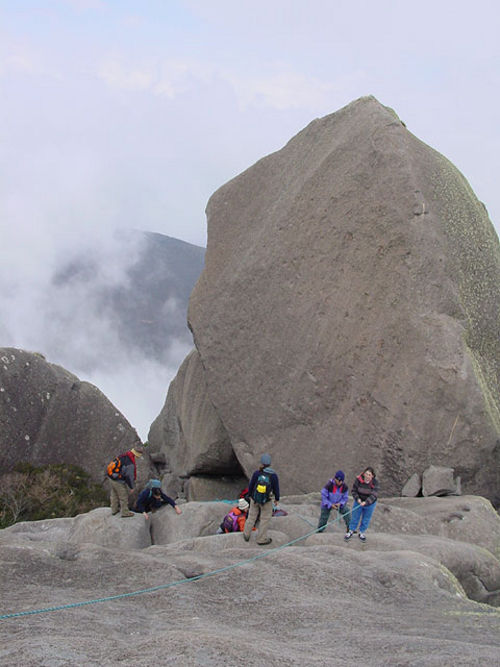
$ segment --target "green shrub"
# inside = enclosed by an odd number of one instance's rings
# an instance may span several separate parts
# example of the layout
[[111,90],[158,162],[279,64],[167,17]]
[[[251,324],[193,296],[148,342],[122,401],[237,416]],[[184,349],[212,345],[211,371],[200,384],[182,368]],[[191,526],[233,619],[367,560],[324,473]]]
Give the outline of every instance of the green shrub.
[[0,475],[0,528],[4,528],[17,522],[74,516],[107,504],[108,500],[107,495],[102,486],[92,481],[88,473],[77,466],[62,464],[53,464],[36,467],[28,463],[20,463],[15,466],[13,470]]

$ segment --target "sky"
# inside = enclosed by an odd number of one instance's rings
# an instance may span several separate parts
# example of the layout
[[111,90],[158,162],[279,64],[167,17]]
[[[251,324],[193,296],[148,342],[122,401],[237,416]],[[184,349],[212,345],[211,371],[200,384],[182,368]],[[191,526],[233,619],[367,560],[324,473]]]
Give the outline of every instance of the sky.
[[[371,93],[382,103],[393,108],[412,133],[450,159],[463,172],[500,233],[500,134],[497,129],[500,89],[499,3],[495,0],[438,0],[413,3],[401,0],[265,0],[0,0],[0,346],[13,346],[42,351],[55,348],[47,338],[47,304],[51,279],[65,260],[83,250],[96,251],[109,263],[108,280],[123,278],[123,258],[134,249],[117,249],[112,240],[115,229],[132,229],[159,232],[198,245],[206,245],[205,205],[213,191],[261,158],[277,150],[315,118],[330,114],[357,98]],[[90,341],[77,335],[76,324],[66,332],[72,343],[64,358],[67,369],[97,384],[144,437],[163,404],[169,383],[186,353],[185,346],[173,342],[169,365],[156,368],[145,360],[116,354],[114,370],[83,372],[77,358],[78,349],[104,344],[105,349],[117,348],[116,332],[106,339],[106,327],[96,321],[96,337]],[[74,307],[81,295],[70,295],[58,308]],[[47,360],[61,363],[56,353]]]

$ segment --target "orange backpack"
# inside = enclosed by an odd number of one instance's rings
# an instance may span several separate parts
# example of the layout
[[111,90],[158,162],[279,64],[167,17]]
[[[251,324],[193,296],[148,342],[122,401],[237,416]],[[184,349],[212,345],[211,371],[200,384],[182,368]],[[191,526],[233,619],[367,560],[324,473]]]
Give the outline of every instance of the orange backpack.
[[109,463],[107,467],[107,475],[112,479],[122,479],[122,473],[121,475],[122,465],[122,461],[120,457],[117,457]]

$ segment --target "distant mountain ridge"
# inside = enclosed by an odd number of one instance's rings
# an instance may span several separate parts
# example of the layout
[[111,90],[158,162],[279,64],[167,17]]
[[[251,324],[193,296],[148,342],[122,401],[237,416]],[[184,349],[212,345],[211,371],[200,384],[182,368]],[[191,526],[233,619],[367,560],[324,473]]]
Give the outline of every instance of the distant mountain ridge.
[[85,297],[87,306],[91,305],[93,312],[99,313],[112,324],[125,348],[135,351],[139,351],[147,358],[161,363],[172,339],[191,346],[191,335],[187,326],[187,306],[190,294],[203,268],[205,249],[201,247],[158,233],[135,231],[117,234],[117,246],[125,237],[128,244],[137,242],[137,251],[128,264],[126,258],[121,258],[125,279],[111,284],[103,279],[98,279],[101,260],[99,256],[76,256],[54,275],[53,284],[55,288],[78,289],[87,284]]

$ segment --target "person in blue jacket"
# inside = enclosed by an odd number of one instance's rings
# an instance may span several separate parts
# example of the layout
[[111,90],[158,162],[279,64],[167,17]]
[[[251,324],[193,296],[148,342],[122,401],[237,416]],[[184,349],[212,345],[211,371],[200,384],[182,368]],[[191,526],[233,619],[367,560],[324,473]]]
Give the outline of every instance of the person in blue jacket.
[[344,471],[340,470],[335,473],[333,478],[328,481],[321,491],[321,508],[318,526],[318,532],[323,532],[328,522],[330,515],[332,509],[336,509],[343,519],[347,530],[349,529],[350,513],[348,505],[348,486],[344,483],[345,477]]
[[150,481],[140,494],[139,494],[136,505],[136,512],[143,513],[146,519],[149,519],[149,513],[155,511],[164,505],[168,504],[172,506],[178,515],[182,513],[180,509],[176,504],[175,501],[164,493],[161,488],[161,481],[155,479]]
[[266,453],[261,456],[259,469],[254,472],[248,486],[248,493],[250,497],[250,507],[248,517],[245,523],[243,534],[244,540],[249,542],[252,530],[258,519],[260,518],[258,534],[256,540],[258,545],[266,545],[272,543],[272,538],[267,536],[267,532],[269,524],[273,511],[273,498],[275,501],[275,510],[280,497],[280,493],[278,476],[271,466],[271,455]]

